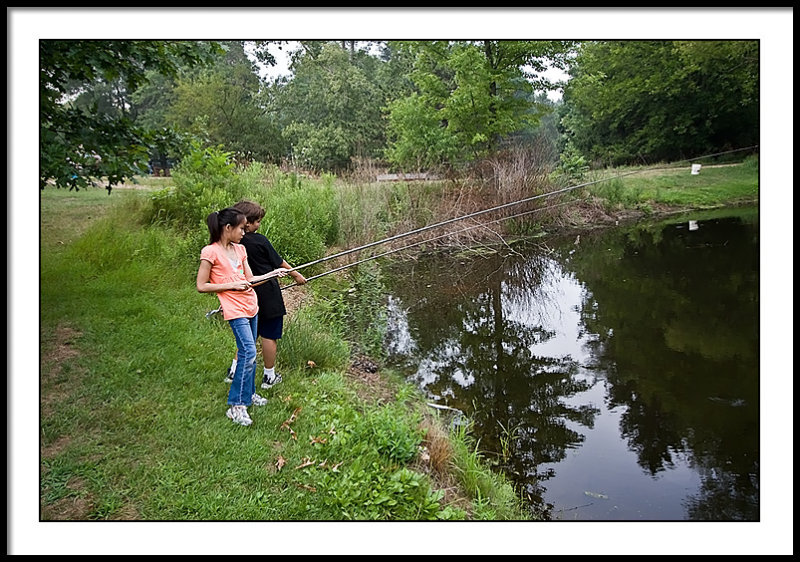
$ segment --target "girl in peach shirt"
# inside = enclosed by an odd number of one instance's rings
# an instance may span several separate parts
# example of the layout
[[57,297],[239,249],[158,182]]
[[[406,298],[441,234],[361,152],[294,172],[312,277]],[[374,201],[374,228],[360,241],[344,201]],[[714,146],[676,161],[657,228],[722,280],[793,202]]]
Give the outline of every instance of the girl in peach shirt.
[[202,249],[196,284],[198,291],[202,293],[216,293],[220,302],[224,319],[229,322],[237,342],[237,366],[228,396],[227,417],[237,424],[248,426],[253,423],[247,411],[248,405],[265,405],[267,400],[255,393],[256,349],[258,303],[256,294],[250,283],[286,275],[286,269],[279,268],[263,275],[254,276],[247,262],[247,252],[240,242],[245,233],[246,217],[237,209],[227,208],[208,215],[207,222],[211,242]]

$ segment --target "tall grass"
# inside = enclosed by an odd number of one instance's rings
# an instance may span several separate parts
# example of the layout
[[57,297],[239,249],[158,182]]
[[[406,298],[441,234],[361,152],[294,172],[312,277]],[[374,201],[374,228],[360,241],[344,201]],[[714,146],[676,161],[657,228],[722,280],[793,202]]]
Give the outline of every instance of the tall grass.
[[[255,424],[249,428],[236,427],[224,416],[227,387],[222,379],[235,344],[227,324],[204,317],[217,301],[195,291],[196,256],[190,251],[197,239],[175,219],[153,221],[153,199],[144,191],[102,207],[100,200],[86,199],[103,218],[86,219],[68,242],[60,245],[62,226],[73,227],[82,214],[77,208],[66,225],[60,221],[62,194],[43,194],[43,217],[50,227],[42,236],[46,255],[41,267],[42,333],[41,497],[43,519],[228,520],[398,520],[465,519],[468,512],[446,502],[443,493],[415,461],[424,435],[408,392],[397,391],[397,399],[377,403],[360,398],[344,374],[351,350],[344,333],[355,339],[360,334],[344,327],[353,321],[350,284],[341,277],[318,285],[320,291],[337,283],[343,300],[331,302],[320,296],[288,318],[279,358],[285,381],[265,393],[269,405],[250,409]],[[373,278],[359,282],[364,290],[364,315]]]
[[348,181],[337,184],[336,197],[338,209],[340,235],[338,241],[341,246],[354,247],[369,243],[402,232],[407,232],[446,218],[457,209],[445,207],[445,201],[450,201],[448,187],[444,182],[353,182]]
[[520,499],[513,487],[501,473],[497,473],[487,469],[488,464],[478,448],[477,444],[472,435],[472,423],[468,422],[455,427],[452,438],[453,446],[453,464],[461,484],[468,495],[474,499],[473,504],[476,519],[489,520],[502,520],[520,517],[519,512]]
[[229,154],[219,150],[208,148],[196,150],[173,171],[174,185],[154,193],[145,219],[151,224],[157,224],[174,230],[178,239],[184,242],[186,253],[196,257],[208,240],[206,217],[212,212],[230,206],[243,199],[248,199],[259,203],[266,211],[260,230],[293,266],[317,260],[338,237],[338,216],[331,176],[319,181],[307,181],[297,174],[286,174],[274,167],[256,163],[237,169],[231,163]]

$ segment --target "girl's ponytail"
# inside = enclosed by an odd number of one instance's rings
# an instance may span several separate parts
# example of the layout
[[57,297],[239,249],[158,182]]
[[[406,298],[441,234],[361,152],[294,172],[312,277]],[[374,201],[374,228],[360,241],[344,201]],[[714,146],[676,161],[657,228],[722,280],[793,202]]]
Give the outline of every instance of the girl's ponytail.
[[221,237],[221,229],[219,221],[219,211],[214,211],[208,215],[207,220],[206,220],[210,236],[210,243],[214,243],[218,241]]
[[246,220],[245,215],[240,211],[232,207],[228,207],[220,211],[216,211],[209,214],[206,220],[210,236],[210,243],[212,244],[220,240],[224,226],[229,225],[236,227]]

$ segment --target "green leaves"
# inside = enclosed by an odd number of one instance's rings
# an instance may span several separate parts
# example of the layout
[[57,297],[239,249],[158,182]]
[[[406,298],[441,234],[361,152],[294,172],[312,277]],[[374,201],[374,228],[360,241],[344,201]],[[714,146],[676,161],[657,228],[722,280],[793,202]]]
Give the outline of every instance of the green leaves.
[[553,85],[538,76],[550,64],[562,65],[571,44],[566,42],[505,41],[438,41],[434,42],[411,42],[404,44],[404,48],[416,54],[413,70],[410,75],[417,91],[389,103],[388,147],[386,154],[390,161],[402,169],[421,169],[439,165],[455,165],[481,156],[496,146],[497,141],[504,136],[522,129],[538,117],[531,110],[534,104],[527,100],[535,89],[551,89]]
[[609,165],[640,162],[643,158],[652,161],[679,160],[687,156],[758,144],[758,44],[754,41],[610,41],[585,43],[572,70],[573,76],[565,88],[565,114],[563,123],[574,146],[591,160],[600,160]]
[[[59,187],[82,188],[97,180],[105,181],[109,190],[112,186],[145,171],[150,151],[164,148],[171,142],[164,133],[137,126],[129,114],[128,95],[148,80],[148,70],[175,76],[182,64],[202,64],[216,49],[215,43],[148,41],[40,41],[40,188],[51,182]],[[101,111],[96,103],[84,104],[76,103],[78,95],[103,82],[114,84],[113,104]]]
[[360,59],[334,43],[304,43],[304,54],[296,57],[293,66],[295,74],[291,81],[278,91],[272,105],[284,124],[284,134],[291,145],[293,156],[302,167],[318,170],[339,170],[347,167],[354,156],[375,156],[383,143],[383,125],[381,119],[382,96],[377,87],[374,69]]

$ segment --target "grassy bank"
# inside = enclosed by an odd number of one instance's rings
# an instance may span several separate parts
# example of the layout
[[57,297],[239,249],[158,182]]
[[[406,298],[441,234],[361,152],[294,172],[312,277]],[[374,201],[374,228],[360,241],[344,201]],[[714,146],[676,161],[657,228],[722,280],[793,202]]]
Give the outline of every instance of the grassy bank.
[[341,335],[355,313],[343,311],[344,300],[359,278],[334,277],[287,300],[304,302],[289,317],[280,357],[285,382],[264,393],[270,404],[252,411],[253,427],[237,427],[224,416],[227,387],[222,379],[235,347],[227,324],[204,316],[217,302],[194,291],[194,270],[184,258],[185,244],[175,239],[175,230],[143,226],[139,220],[150,194],[120,189],[109,196],[102,190],[73,193],[51,189],[42,193],[40,354],[41,519],[46,520],[241,520],[278,521],[526,519],[510,486],[481,463],[468,432],[447,433],[414,389],[386,373],[380,374],[350,364],[354,345]]
[[584,200],[602,208],[609,215],[619,214],[624,215],[632,213],[642,215],[677,212],[682,209],[705,209],[744,204],[754,204],[758,202],[758,157],[750,157],[741,163],[703,166],[697,174],[691,174],[691,165],[657,167],[653,169],[637,168],[618,169],[591,174],[587,179],[593,181],[609,178],[588,187],[582,195]]
[[[379,270],[369,263],[284,292],[290,309],[278,359],[284,382],[265,393],[270,404],[252,410],[253,427],[233,426],[224,416],[227,388],[222,378],[236,347],[227,324],[204,314],[218,305],[215,296],[197,294],[194,285],[199,250],[206,241],[204,214],[245,196],[263,201],[268,210],[262,229],[293,265],[304,263],[329,253],[498,204],[485,189],[472,190],[459,183],[401,184],[347,183],[328,177],[313,179],[257,167],[235,175],[212,153],[176,178],[126,188],[72,192],[52,189],[41,192],[40,339],[40,515],[43,520],[103,520],[188,521],[203,520],[316,521],[367,520],[517,520],[530,518],[509,483],[489,469],[467,428],[450,431],[438,412],[427,407],[417,391],[380,367],[382,325]],[[629,175],[571,193],[557,212],[532,218],[529,224],[509,223],[507,233],[588,227],[645,215],[758,201],[758,160],[735,166],[706,167],[695,177],[686,169]]]

